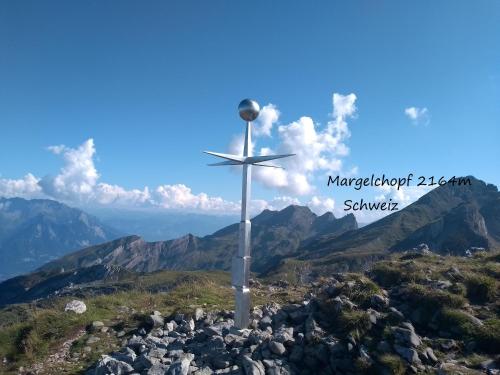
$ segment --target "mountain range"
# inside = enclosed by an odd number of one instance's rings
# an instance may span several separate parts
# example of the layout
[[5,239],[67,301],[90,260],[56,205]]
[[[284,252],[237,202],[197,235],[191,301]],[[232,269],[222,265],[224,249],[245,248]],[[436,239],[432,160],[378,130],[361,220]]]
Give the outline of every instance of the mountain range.
[[[43,266],[41,270],[46,271],[62,269],[66,270],[92,266],[97,264],[116,265],[139,272],[150,272],[162,269],[179,270],[214,269],[229,270],[232,256],[237,250],[239,230],[239,224],[232,224],[208,236],[200,237],[189,234],[174,240],[153,242],[148,242],[137,236],[129,236],[108,243],[87,248],[70,254]],[[330,212],[318,217],[308,207],[292,205],[280,211],[265,210],[252,219],[252,270],[261,273],[273,268],[283,259],[295,253],[300,246],[319,236],[326,235],[335,236],[358,229],[354,215],[350,214],[338,219]]]
[[40,199],[27,200],[20,198],[0,198],[0,256],[2,260],[0,264],[0,280],[19,274],[28,272],[45,263],[73,251],[92,245],[109,241],[123,235],[123,233],[104,224],[95,217],[80,210],[52,200]]
[[471,185],[459,186],[448,184],[436,188],[405,208],[359,229],[352,233],[346,233],[340,236],[325,235],[298,249],[296,260],[306,261],[316,268],[333,269],[337,264],[355,262],[364,256],[376,258],[384,253],[411,249],[424,242],[434,251],[441,254],[463,255],[466,250],[472,247],[478,247],[488,249],[500,249],[500,193],[495,185],[487,183],[468,175]]
[[[261,276],[288,277],[290,272],[312,275],[327,274],[333,271],[361,269],[393,252],[408,250],[422,243],[426,243],[432,251],[443,254],[463,255],[468,248],[500,249],[500,194],[497,187],[469,176],[471,184],[466,186],[446,185],[438,187],[403,209],[375,222],[358,229],[356,218],[351,214],[336,219],[331,212],[318,217],[306,207],[290,206],[280,211],[264,211],[252,219],[252,271]],[[237,249],[239,224],[233,224],[204,237],[199,237],[189,234],[173,240],[148,242],[138,236],[126,236],[113,241],[85,248],[49,262],[32,274],[15,278],[0,284],[0,295],[6,295],[8,290],[18,290],[21,294],[15,297],[15,301],[22,301],[35,296],[47,295],[68,283],[63,280],[71,280],[70,272],[78,272],[83,279],[93,278],[99,280],[95,275],[108,274],[105,270],[113,270],[113,274],[133,272],[151,272],[159,270],[229,270],[232,256]],[[10,303],[4,298],[0,298],[0,305]],[[91,276],[82,276],[90,272]]]

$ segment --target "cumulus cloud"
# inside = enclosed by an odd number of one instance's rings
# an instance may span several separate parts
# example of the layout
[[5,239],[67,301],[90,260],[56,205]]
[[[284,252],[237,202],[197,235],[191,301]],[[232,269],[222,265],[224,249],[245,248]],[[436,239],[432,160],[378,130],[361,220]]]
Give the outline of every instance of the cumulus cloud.
[[428,109],[425,107],[421,108],[415,107],[407,107],[409,108],[405,108],[404,112],[407,117],[411,119],[414,125],[418,125],[421,124],[426,125],[428,124],[430,120],[429,113]]
[[[356,94],[342,95],[334,92],[332,99],[332,118],[325,127],[315,123],[311,117],[304,116],[286,125],[281,125],[277,127],[278,143],[275,149],[268,147],[260,148],[258,155],[266,155],[276,153],[293,153],[295,156],[278,161],[286,169],[254,168],[254,175],[257,181],[261,182],[264,186],[277,189],[288,194],[303,195],[313,194],[316,189],[313,181],[317,173],[329,174],[341,172],[343,167],[342,158],[349,154],[349,149],[345,142],[350,136],[349,126],[346,120],[355,116],[356,112]],[[243,138],[239,137],[237,142],[233,142],[229,148],[232,153],[242,154]],[[275,106],[271,106],[274,112],[273,123],[279,120],[279,112]],[[261,132],[256,134],[254,148],[260,135],[267,134]]]
[[313,196],[307,205],[311,208],[312,211],[319,215],[321,215],[327,212],[333,212],[335,208],[335,201],[331,198],[326,198],[315,196]]
[[280,115],[279,111],[275,105],[270,103],[262,108],[259,114],[259,116],[253,124],[253,134],[257,136],[271,136],[271,132],[274,124],[278,121]]
[[40,180],[36,177],[30,173],[29,173],[21,179],[10,179],[0,178],[0,196],[8,198],[14,197],[31,198],[35,198],[43,196],[42,188],[39,184]]
[[60,200],[83,201],[88,200],[94,192],[94,188],[97,182],[99,175],[95,167],[93,158],[96,152],[93,139],[91,138],[75,149],[67,147],[63,145],[48,147],[48,150],[57,155],[62,155],[65,164],[56,177],[44,177],[39,183],[45,193],[50,196]]
[[[258,119],[254,124],[254,137],[251,147],[254,154],[262,155],[292,153],[297,156],[275,161],[286,169],[253,167],[254,178],[264,186],[278,191],[278,196],[269,200],[255,199],[250,202],[251,212],[255,215],[264,209],[279,210],[291,204],[307,204],[316,214],[322,214],[328,211],[335,211],[337,216],[341,216],[340,208],[336,210],[334,199],[321,196],[316,186],[318,178],[333,174],[348,176],[357,174],[357,166],[344,166],[344,159],[350,152],[347,142],[351,134],[348,121],[356,117],[357,113],[355,94],[344,95],[335,92],[332,96],[332,111],[326,124],[317,123],[310,117],[304,116],[285,124],[279,124],[280,112],[274,103],[264,106]],[[129,189],[102,181],[95,165],[96,149],[93,139],[89,139],[74,148],[63,145],[50,146],[46,149],[63,160],[63,166],[56,175],[39,178],[30,173],[20,179],[12,179],[0,178],[0,196],[34,198],[42,197],[55,199],[74,205],[98,205],[129,208],[150,208],[217,213],[239,213],[241,201],[230,201],[217,196],[210,196],[203,192],[198,192],[183,184],[165,184],[150,188],[146,186],[135,189]],[[409,188],[401,191],[384,190],[378,192],[377,201],[392,198],[405,205],[410,203],[426,192]],[[230,153],[243,154],[243,137],[239,134],[230,144]],[[411,107],[406,115],[415,120],[420,116],[427,115],[428,110]],[[259,145],[267,141],[272,143],[269,145]],[[242,167],[231,167],[236,170]]]
[[429,186],[422,185],[420,186],[408,186],[397,188],[393,186],[385,186],[377,187],[377,189],[381,194],[376,196],[375,199],[377,201],[387,201],[390,199],[395,202],[399,202],[399,209],[403,208],[417,200],[424,195],[433,189],[433,188]]
[[151,191],[147,186],[142,189],[126,189],[118,185],[99,182],[100,176],[95,166],[94,159],[96,151],[93,139],[88,139],[75,149],[64,145],[50,146],[46,149],[62,158],[64,163],[57,176],[48,176],[40,179],[29,173],[23,179],[0,179],[0,196],[9,197],[40,198],[49,198],[77,205],[81,204],[102,205],[127,208],[140,207],[160,208],[176,210],[213,212],[218,213],[236,213],[239,209],[239,202],[231,202],[219,197],[211,197],[204,193],[194,194],[190,188],[182,184],[162,185]]

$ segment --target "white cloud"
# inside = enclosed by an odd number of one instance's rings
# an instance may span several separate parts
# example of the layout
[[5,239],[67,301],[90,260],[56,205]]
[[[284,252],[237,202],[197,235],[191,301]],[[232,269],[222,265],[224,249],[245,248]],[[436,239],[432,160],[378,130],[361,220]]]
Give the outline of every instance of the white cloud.
[[100,183],[95,186],[94,193],[95,200],[98,204],[105,205],[112,205],[128,207],[151,205],[151,195],[147,186],[142,190],[137,189],[127,190],[117,185],[112,185],[105,183]]
[[218,213],[234,213],[239,211],[240,203],[227,201],[219,197],[211,197],[204,193],[194,194],[190,188],[182,184],[158,186],[152,193],[147,186],[142,189],[126,189],[120,186],[97,181],[100,177],[94,163],[96,151],[93,139],[89,139],[75,149],[64,145],[50,146],[46,149],[57,155],[63,156],[64,165],[56,176],[50,177],[38,178],[31,174],[27,174],[23,179],[0,179],[0,196],[8,197],[41,198],[50,198],[77,205],[81,204],[100,205],[131,208],[136,207],[143,207],[186,210],[184,211],[200,211]]
[[280,115],[279,111],[275,105],[270,103],[262,108],[259,114],[259,116],[253,124],[253,134],[257,136],[265,135],[266,136],[271,136],[272,127],[278,120]]
[[0,178],[0,196],[6,197],[8,198],[12,197],[35,198],[43,196],[42,189],[39,184],[40,179],[29,173],[21,179],[8,179]]
[[311,209],[314,212],[319,215],[321,215],[327,212],[333,212],[335,208],[335,201],[331,198],[326,198],[315,196],[313,196],[309,202],[307,204]]
[[63,145],[47,147],[50,151],[57,155],[62,155],[65,164],[58,175],[54,177],[44,177],[39,183],[45,193],[50,196],[60,200],[85,201],[89,199],[93,193],[99,176],[95,167],[93,159],[96,152],[93,139],[91,137],[76,149],[70,148]]
[[209,197],[206,193],[193,194],[190,188],[182,184],[175,185],[160,185],[155,191],[154,198],[154,202],[159,206],[166,209],[182,209],[218,212],[235,212],[239,210],[240,206],[233,202],[227,201],[219,197]]
[[[332,96],[332,115],[326,125],[315,123],[311,117],[304,116],[287,124],[277,126],[281,113],[274,104],[264,105],[259,120],[255,122],[252,152],[262,155],[292,153],[297,156],[275,161],[286,169],[253,167],[254,178],[264,186],[279,191],[280,195],[268,201],[257,199],[251,201],[251,210],[254,215],[266,208],[278,210],[292,204],[302,204],[297,195],[317,214],[335,210],[337,217],[346,213],[336,209],[335,201],[331,198],[319,196],[318,190],[315,185],[317,178],[336,173],[346,176],[357,175],[357,166],[344,167],[343,159],[350,153],[347,144],[350,134],[348,119],[357,117],[356,94],[341,95],[335,92]],[[42,197],[55,199],[78,206],[83,204],[128,207],[134,207],[218,213],[238,213],[242,202],[225,200],[221,197],[211,196],[203,192],[196,192],[186,185],[180,184],[166,184],[150,188],[129,189],[101,181],[94,162],[96,151],[93,139],[88,139],[75,149],[61,144],[47,148],[50,152],[61,157],[64,163],[59,172],[54,176],[39,178],[30,173],[21,179],[12,179],[0,178],[0,196],[12,197],[19,196],[27,198]],[[379,192],[377,200],[388,199],[392,197],[403,205],[409,204],[424,193],[419,190],[409,188],[401,191],[384,190]],[[243,137],[239,134],[230,144],[230,153],[242,154]],[[420,109],[412,107],[405,111],[410,118],[427,115],[427,108]],[[273,141],[273,146],[256,145],[265,140]]]
[[[345,141],[351,136],[346,119],[355,116],[356,112],[356,94],[342,95],[335,92],[332,97],[333,113],[333,119],[323,128],[314,122],[312,118],[304,116],[289,124],[279,126],[277,130],[279,142],[275,150],[268,147],[261,148],[259,154],[264,155],[275,153],[292,153],[297,155],[283,160],[278,160],[278,164],[284,166],[285,170],[266,168],[254,168],[254,175],[257,181],[270,188],[275,188],[286,193],[300,195],[307,195],[312,194],[316,191],[313,181],[317,172],[322,172],[326,174],[341,172],[343,166],[342,159],[350,153]],[[231,152],[241,154],[243,140],[240,136],[238,143],[233,142],[230,148]],[[254,139],[256,144],[259,134]]]
[[409,108],[405,108],[404,113],[412,120],[413,124],[417,125],[421,124],[426,125],[428,124],[430,120],[429,113],[428,109],[425,107],[421,108],[415,107],[407,107]]

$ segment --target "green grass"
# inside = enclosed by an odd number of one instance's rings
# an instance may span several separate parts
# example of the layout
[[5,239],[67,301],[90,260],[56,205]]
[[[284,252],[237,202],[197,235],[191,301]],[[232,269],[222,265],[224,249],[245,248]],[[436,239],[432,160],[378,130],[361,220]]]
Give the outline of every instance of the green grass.
[[494,278],[484,275],[470,274],[466,279],[467,296],[471,302],[476,303],[484,303],[492,301],[495,297],[498,288],[496,280]]
[[450,293],[446,291],[431,289],[425,286],[417,284],[410,284],[402,291],[410,305],[416,308],[421,308],[428,312],[433,313],[442,308],[460,308],[464,306],[467,301],[465,298],[459,295]]
[[414,261],[402,262],[386,261],[384,262],[379,262],[372,267],[371,274],[375,281],[384,287],[389,287],[406,282],[418,282],[424,279],[425,276],[420,268],[416,266]]
[[381,288],[375,283],[368,278],[364,276],[356,274],[350,274],[346,276],[348,281],[354,281],[355,283],[353,287],[348,286],[347,282],[343,283],[340,288],[338,288],[339,294],[343,294],[347,296],[350,300],[360,305],[366,306],[369,305],[371,297],[376,294],[381,294]]
[[[202,307],[207,311],[218,311],[226,309],[234,309],[233,291],[230,285],[229,273],[223,272],[204,272],[198,271],[188,272],[164,271],[142,275],[136,285],[134,290],[117,292],[108,295],[90,296],[81,299],[86,303],[87,311],[80,315],[64,311],[65,304],[75,298],[69,297],[50,299],[38,304],[26,304],[14,305],[0,310],[0,358],[8,358],[9,366],[0,366],[0,373],[12,374],[17,373],[17,368],[39,362],[69,338],[74,336],[78,331],[87,327],[95,320],[103,321],[107,327],[118,326],[126,332],[136,328],[140,323],[142,317],[154,310],[158,310],[165,316],[170,316],[178,312],[192,315],[196,307]],[[112,351],[121,340],[116,338],[114,334],[92,333],[102,339],[92,346],[92,352],[83,359],[67,368],[54,370],[58,373],[77,374],[80,367],[92,364],[101,354]],[[253,289],[252,302],[257,305],[273,301],[280,303],[299,301],[304,292],[303,288],[291,289],[272,294],[266,289],[261,290]],[[90,334],[86,334],[73,344],[71,351],[83,355],[83,348]],[[135,313],[119,312],[123,307],[132,308]]]
[[393,375],[404,375],[406,371],[406,366],[404,361],[399,356],[391,354],[384,354],[379,357],[378,360],[381,368],[386,371],[386,373]]

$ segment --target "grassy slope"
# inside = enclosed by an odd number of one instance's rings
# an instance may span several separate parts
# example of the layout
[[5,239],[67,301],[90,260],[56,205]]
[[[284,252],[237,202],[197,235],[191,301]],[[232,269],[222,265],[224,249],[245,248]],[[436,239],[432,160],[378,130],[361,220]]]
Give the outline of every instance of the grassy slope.
[[[20,366],[28,366],[41,361],[56,350],[64,342],[96,320],[102,321],[109,327],[127,331],[133,330],[143,321],[144,315],[156,309],[167,316],[176,312],[192,313],[196,307],[202,306],[205,310],[214,311],[234,308],[229,274],[225,272],[201,272],[162,271],[140,276],[133,290],[106,295],[78,298],[85,301],[88,311],[81,315],[64,312],[64,305],[74,297],[62,297],[31,304],[12,305],[0,311],[0,357],[9,359],[7,366],[0,363],[0,373],[15,374]],[[58,373],[74,374],[95,361],[100,355],[117,349],[121,341],[114,334],[104,333],[95,333],[101,339],[93,348],[92,352],[81,357],[79,361],[57,369]],[[283,293],[272,293],[257,290],[253,291],[253,303],[260,304],[274,300],[282,302],[299,299],[304,292],[299,288]],[[71,350],[81,352],[90,334],[87,333],[73,344]]]

